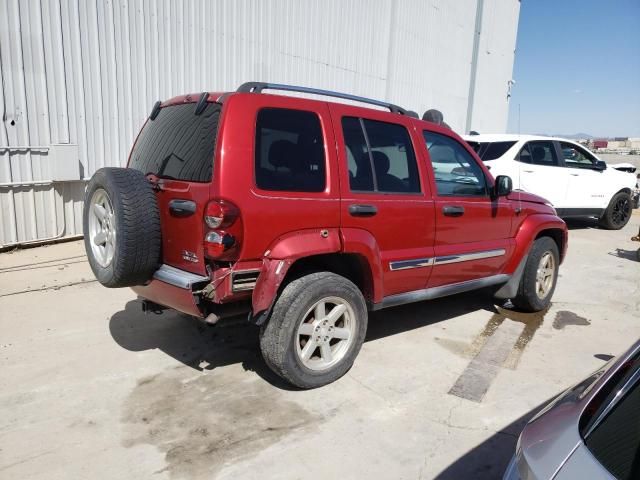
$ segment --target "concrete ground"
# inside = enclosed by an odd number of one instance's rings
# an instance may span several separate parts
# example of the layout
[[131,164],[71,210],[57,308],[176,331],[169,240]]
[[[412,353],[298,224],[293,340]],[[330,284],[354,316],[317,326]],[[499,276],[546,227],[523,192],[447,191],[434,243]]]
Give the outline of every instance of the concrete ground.
[[292,391],[267,370],[259,354],[256,328],[240,320],[212,328],[175,313],[144,315],[133,293],[127,289],[108,290],[95,282],[84,257],[82,243],[76,242],[0,254],[0,477],[28,479],[121,478],[259,479],[272,478],[407,478],[499,478],[512,452],[521,426],[542,404],[628,347],[640,334],[640,265],[633,256],[640,245],[628,239],[637,232],[640,218],[637,211],[624,231],[603,231],[584,223],[572,225],[568,258],[562,267],[552,307],[542,315],[515,314],[495,306],[485,293],[474,293],[388,310],[371,316],[367,340],[352,370],[337,383],[312,391]]

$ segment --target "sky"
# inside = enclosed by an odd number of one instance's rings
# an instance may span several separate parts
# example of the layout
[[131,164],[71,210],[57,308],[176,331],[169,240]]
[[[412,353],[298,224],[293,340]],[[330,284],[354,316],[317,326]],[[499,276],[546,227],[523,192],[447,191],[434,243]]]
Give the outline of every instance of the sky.
[[[511,92],[508,131],[512,133],[573,134],[585,133],[598,137],[628,136],[640,138],[640,0],[522,0],[520,14],[513,78],[516,82]],[[520,130],[518,126],[518,108],[520,104]]]

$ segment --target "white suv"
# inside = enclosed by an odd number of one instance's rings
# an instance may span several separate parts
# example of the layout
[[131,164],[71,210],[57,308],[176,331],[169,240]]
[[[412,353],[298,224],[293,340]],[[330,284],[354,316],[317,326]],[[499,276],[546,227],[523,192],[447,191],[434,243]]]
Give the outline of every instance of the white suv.
[[629,221],[632,209],[637,201],[637,188],[635,175],[610,168],[586,148],[569,140],[542,136],[500,134],[502,135],[468,135],[464,137],[495,176],[506,175],[512,177],[514,188],[542,196],[551,202],[560,217],[566,218],[577,217],[596,217],[602,227],[609,229],[621,229]]

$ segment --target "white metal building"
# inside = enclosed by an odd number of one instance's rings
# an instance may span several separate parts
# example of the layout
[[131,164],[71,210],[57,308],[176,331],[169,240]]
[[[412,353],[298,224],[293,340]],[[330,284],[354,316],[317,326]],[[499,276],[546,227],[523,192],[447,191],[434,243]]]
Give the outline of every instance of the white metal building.
[[315,0],[0,0],[0,115],[0,247],[81,234],[81,204],[86,181],[98,167],[124,165],[129,150],[154,101],[187,92],[232,90],[245,81],[257,80],[325,88],[389,101],[420,113],[434,107],[444,112],[446,122],[456,131],[505,132],[507,120],[509,83],[512,73],[520,0]]

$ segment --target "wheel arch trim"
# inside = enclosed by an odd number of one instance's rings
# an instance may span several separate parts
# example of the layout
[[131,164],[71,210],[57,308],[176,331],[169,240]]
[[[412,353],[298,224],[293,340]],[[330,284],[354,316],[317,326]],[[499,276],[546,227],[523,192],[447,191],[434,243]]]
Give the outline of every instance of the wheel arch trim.
[[504,269],[505,273],[511,273],[516,271],[521,259],[528,255],[534,241],[541,236],[549,236],[555,240],[554,235],[545,235],[545,232],[558,232],[562,243],[558,247],[560,258],[560,263],[563,262],[567,249],[568,241],[568,233],[566,223],[556,216],[548,214],[534,214],[528,216],[521,224],[515,236],[516,245],[514,251],[510,260]]
[[270,313],[278,293],[287,278],[287,274],[295,263],[306,258],[334,254],[341,254],[358,257],[361,261],[364,286],[359,284],[368,298],[367,303],[371,305],[383,298],[382,277],[383,270],[377,243],[371,233],[360,229],[347,229],[328,228],[330,229],[292,232],[276,240],[264,255],[262,267],[252,295],[252,312],[249,320],[259,325],[265,322]]

